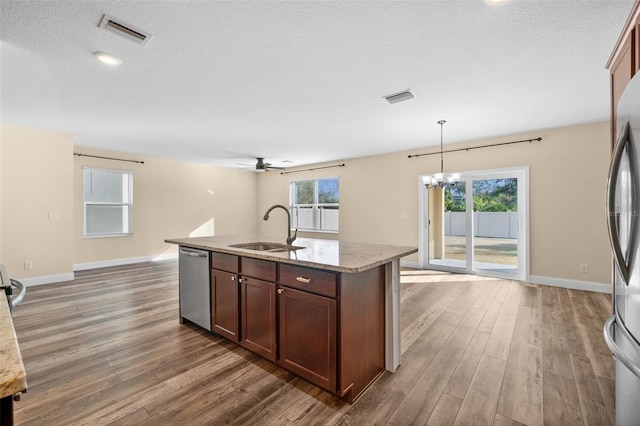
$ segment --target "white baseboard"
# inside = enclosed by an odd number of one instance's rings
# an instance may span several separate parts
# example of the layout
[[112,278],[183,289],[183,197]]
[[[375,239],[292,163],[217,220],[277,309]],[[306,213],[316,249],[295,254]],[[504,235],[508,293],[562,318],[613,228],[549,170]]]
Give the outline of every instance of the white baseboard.
[[[607,283],[600,283],[567,279],[539,276],[530,276],[528,282],[535,284],[559,287],[564,288],[597,292],[606,293],[611,293],[612,289],[611,284]],[[416,269],[420,269],[418,262],[401,260],[400,262],[401,266]]]
[[153,260],[153,258],[149,256],[143,256],[141,257],[130,258],[110,259],[108,260],[91,262],[76,264],[73,265],[73,270],[77,271],[100,268],[107,267],[124,265],[136,263],[147,262]]
[[76,264],[73,265],[73,270],[77,271],[100,268],[106,267],[126,265],[130,264],[154,261],[160,261],[173,259],[177,259],[178,255],[177,253],[170,253],[166,254],[162,254],[157,256],[146,256],[130,258],[111,259],[102,261],[91,262]]
[[32,277],[30,278],[23,278],[17,279],[26,287],[61,282],[68,281],[72,281],[75,277],[73,272],[68,273],[52,275]]
[[591,291],[605,293],[611,293],[612,289],[611,284],[605,283],[599,283],[575,280],[538,276],[530,276],[529,281],[530,283],[544,285],[580,290]]
[[[531,275],[528,282],[535,284],[553,286],[572,289],[607,293],[611,293],[611,284],[605,283],[599,283],[542,276],[535,276]],[[170,260],[178,258],[177,253],[170,253],[157,256],[147,256],[141,257],[116,259],[78,264],[73,264],[73,270],[77,271],[144,262]],[[68,273],[19,279],[26,287],[59,282],[70,281],[74,279],[74,272]],[[419,269],[418,262],[401,260],[400,262],[401,266],[417,269]]]
[[[117,266],[152,261],[160,261],[176,259],[178,257],[177,253],[170,253],[157,256],[148,256],[131,258],[113,259],[109,260],[76,264],[73,265],[73,271],[79,271],[113,266]],[[74,280],[75,276],[73,272],[68,273],[44,276],[39,276],[27,278],[23,278],[17,279],[27,287],[32,286],[69,281]]]
[[150,260],[153,261],[160,261],[178,259],[178,252],[174,252],[176,253],[164,253],[160,255],[151,258]]

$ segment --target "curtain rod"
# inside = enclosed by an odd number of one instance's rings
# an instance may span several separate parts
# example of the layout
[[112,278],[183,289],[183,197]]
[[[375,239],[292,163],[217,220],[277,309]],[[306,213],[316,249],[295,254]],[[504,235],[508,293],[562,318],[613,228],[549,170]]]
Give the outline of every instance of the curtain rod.
[[490,144],[486,145],[476,146],[464,148],[433,152],[420,154],[408,155],[408,158],[421,157],[421,156],[436,155],[441,153],[448,153],[462,151],[468,151],[476,149],[491,147],[506,145],[524,143],[529,142],[527,143],[531,143],[534,141],[540,141],[543,139],[540,137],[537,138],[507,142]]
[[144,161],[133,160],[123,159],[108,157],[92,155],[76,153],[73,154],[80,157],[84,156],[85,157],[89,157],[94,158],[111,160],[118,161],[135,163],[144,164]]
[[323,169],[339,167],[345,167],[345,166],[344,162],[343,164],[334,165],[321,167],[312,168],[299,170],[290,171],[286,171],[279,173],[282,175],[295,173],[307,171],[311,171]]

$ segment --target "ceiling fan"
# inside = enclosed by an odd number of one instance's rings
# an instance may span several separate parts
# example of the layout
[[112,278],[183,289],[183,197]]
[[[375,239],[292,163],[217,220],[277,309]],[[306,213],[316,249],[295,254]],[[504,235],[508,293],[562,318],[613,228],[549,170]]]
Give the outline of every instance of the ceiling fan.
[[[283,167],[279,167],[273,166],[269,163],[264,162],[264,158],[260,157],[255,158],[257,161],[255,165],[255,171],[260,172],[265,172],[271,170],[279,170],[286,169]],[[252,167],[249,164],[237,163],[239,165],[248,166]]]

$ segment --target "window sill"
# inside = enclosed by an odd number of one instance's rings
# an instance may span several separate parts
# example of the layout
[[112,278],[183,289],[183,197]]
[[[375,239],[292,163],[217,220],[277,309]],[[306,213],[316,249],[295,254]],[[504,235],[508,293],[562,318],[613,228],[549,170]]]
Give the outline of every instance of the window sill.
[[133,236],[133,233],[128,233],[126,234],[114,234],[94,235],[83,235],[84,240],[85,239],[93,239],[108,238],[112,238],[129,237]]
[[314,233],[335,234],[339,234],[339,229],[338,231],[328,230],[322,230],[304,229],[298,229],[298,232],[303,233]]

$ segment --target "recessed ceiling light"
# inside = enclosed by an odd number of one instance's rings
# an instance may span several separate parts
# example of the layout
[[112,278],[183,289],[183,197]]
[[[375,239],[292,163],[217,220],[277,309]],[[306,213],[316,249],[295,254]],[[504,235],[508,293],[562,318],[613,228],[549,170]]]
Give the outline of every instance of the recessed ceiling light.
[[94,52],[94,56],[100,61],[106,64],[114,66],[122,64],[122,60],[110,54],[103,52]]
[[498,5],[506,2],[508,0],[484,0],[489,4],[494,5]]

